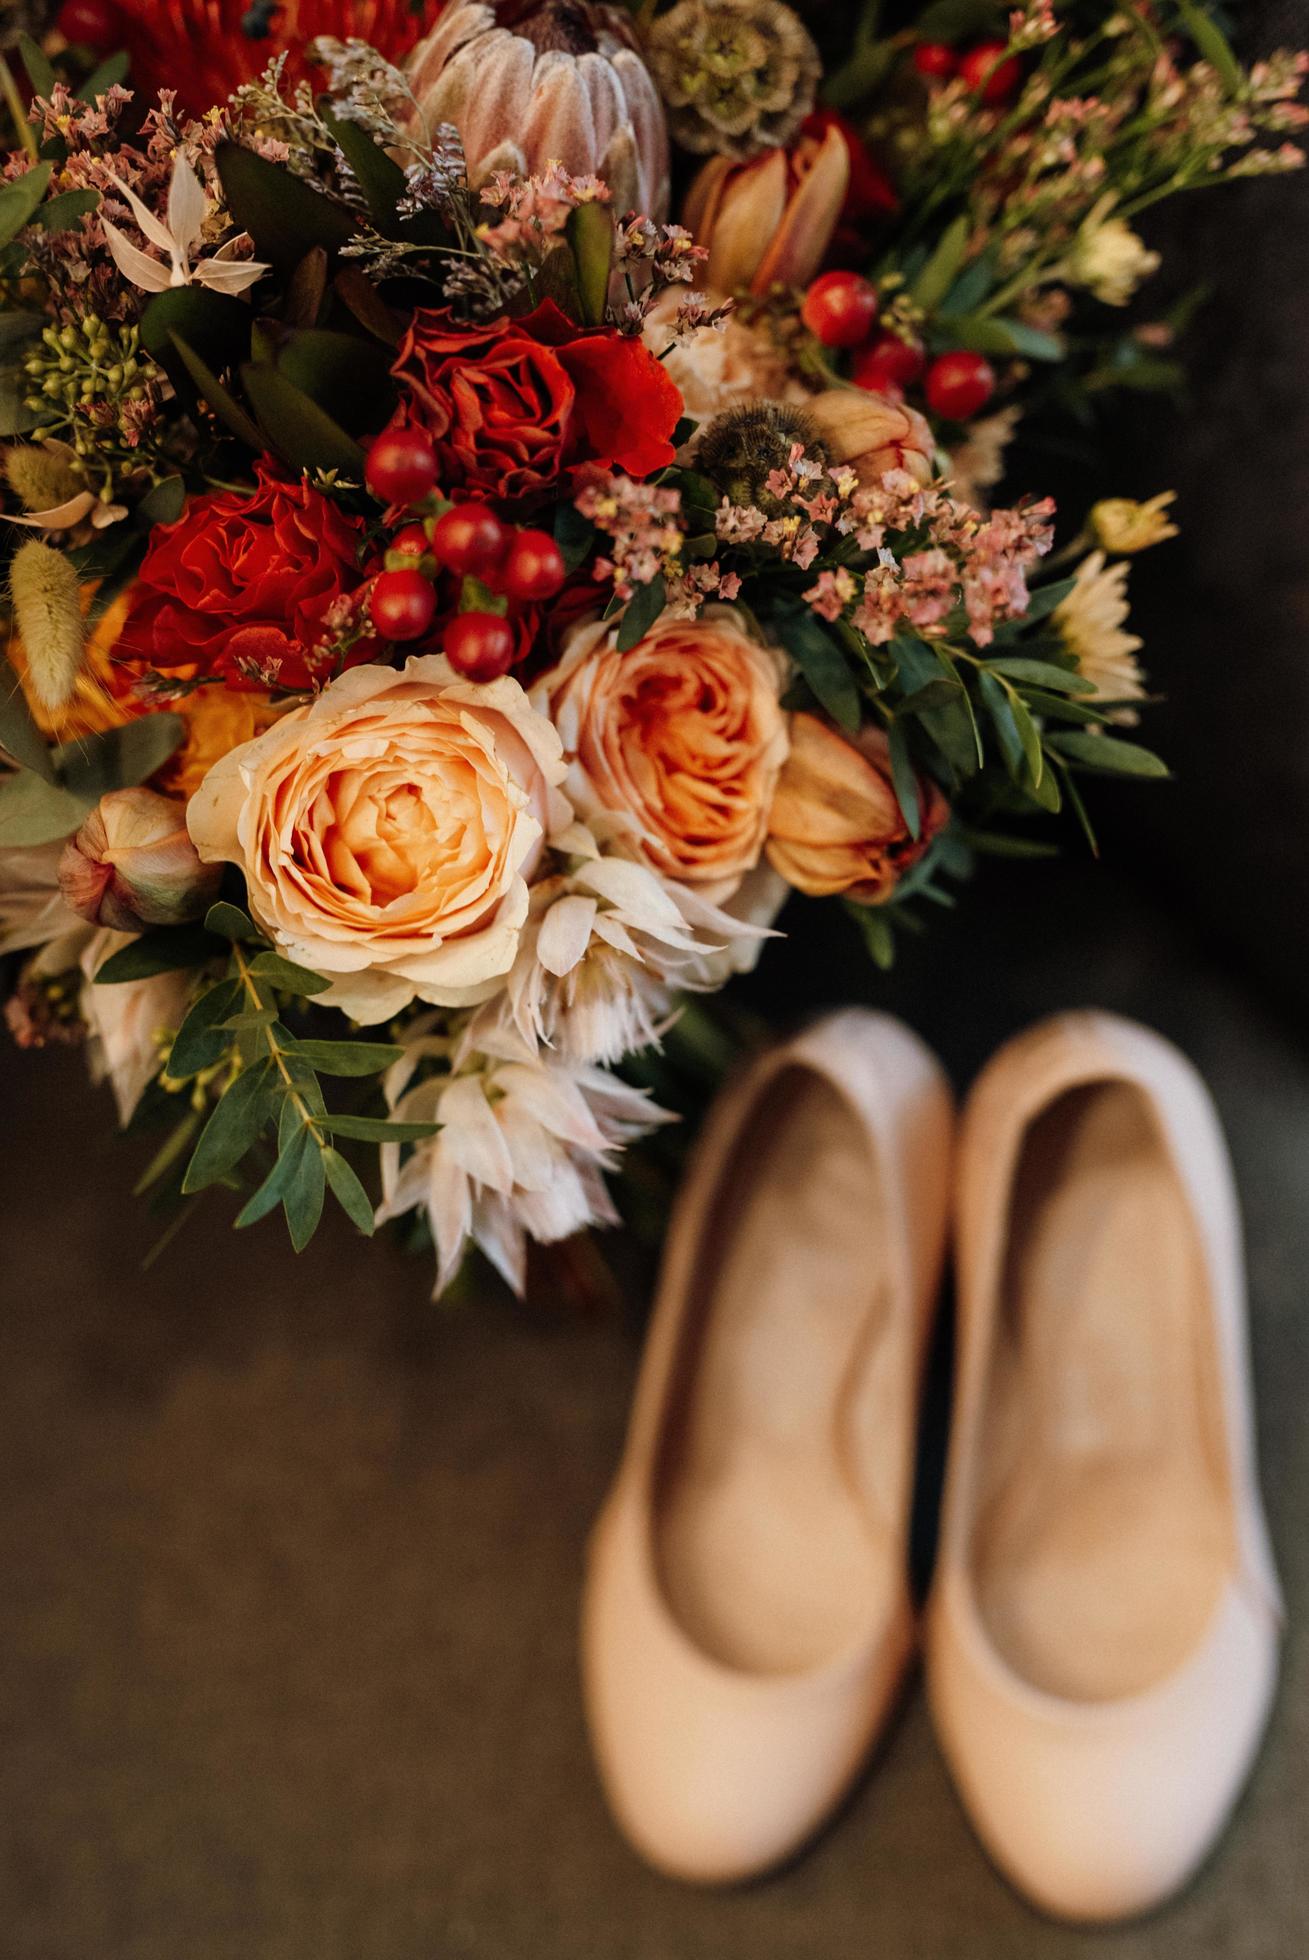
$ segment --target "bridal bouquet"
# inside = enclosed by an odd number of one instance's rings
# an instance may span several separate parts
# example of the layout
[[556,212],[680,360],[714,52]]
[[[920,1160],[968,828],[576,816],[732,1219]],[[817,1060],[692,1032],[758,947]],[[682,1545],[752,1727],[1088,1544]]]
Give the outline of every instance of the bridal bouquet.
[[1173,386],[1178,320],[1122,313],[1157,263],[1135,220],[1170,192],[1300,164],[1302,55],[1241,67],[1205,0],[933,1],[824,22],[773,0],[674,0],[633,10],[579,0],[69,0],[57,12],[20,0],[2,30],[9,147],[0,190],[0,421],[8,666],[0,683],[0,927],[10,1031],[24,1045],[84,1040],[126,1123],[163,1131],[141,1187],[177,1200],[216,1184],[239,1190],[241,1226],[281,1208],[299,1249],[332,1195],[361,1230],[414,1211],[428,1220],[443,1287],[472,1241],[520,1287],[527,1239],[554,1241],[613,1214],[603,1179],[627,1143],[665,1117],[622,1065],[661,1038],[686,993],[715,991],[760,957],[792,891],[845,906],[876,960],[978,852],[1044,853],[1023,823],[1065,817],[1088,833],[1087,778],[1165,773],[1134,732],[1146,688],[1126,619],[1127,556],[1172,534],[1167,497],[1102,503],[1060,535],[1048,497],[998,493],[1015,429],[1092,416],[1111,389]]

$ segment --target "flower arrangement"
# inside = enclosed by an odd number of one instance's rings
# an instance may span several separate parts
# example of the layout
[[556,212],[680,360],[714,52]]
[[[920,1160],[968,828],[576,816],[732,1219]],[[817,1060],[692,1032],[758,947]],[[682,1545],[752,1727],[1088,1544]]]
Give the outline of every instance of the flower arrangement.
[[760,957],[792,891],[839,902],[884,965],[900,927],[984,852],[1047,852],[1023,825],[1070,819],[1091,837],[1087,780],[1166,773],[1136,734],[1147,689],[1126,619],[1129,556],[1172,535],[1169,498],[1103,501],[1059,537],[1048,497],[998,494],[1017,427],[1178,377],[1175,324],[1121,312],[1158,264],[1135,220],[1172,191],[1297,165],[1304,55],[1240,67],[1206,0],[1029,0],[1012,12],[983,0],[864,12],[832,49],[782,0],[680,0],[628,10],[590,0],[305,0],[299,5],[28,0],[2,38],[9,149],[0,187],[0,520],[9,639],[0,700],[0,950],[10,971],[5,1019],[21,1044],[85,1041],[126,1122],[163,1129],[143,1185],[176,1202],[216,1184],[241,1190],[238,1225],[282,1209],[297,1249],[314,1233],[329,1192],[361,1230],[413,1213],[426,1222],[444,1287],[472,1242],[518,1287],[526,1250],[615,1215],[604,1181],[626,1145],[665,1119],[629,1066],[670,1028],[687,994],[714,992]]

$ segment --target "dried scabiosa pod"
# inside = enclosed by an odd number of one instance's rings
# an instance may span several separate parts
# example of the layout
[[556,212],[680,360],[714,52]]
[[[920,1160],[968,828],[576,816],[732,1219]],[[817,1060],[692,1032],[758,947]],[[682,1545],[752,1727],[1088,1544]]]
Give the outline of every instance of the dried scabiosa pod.
[[670,110],[673,135],[687,150],[743,158],[788,141],[812,109],[822,66],[818,50],[799,18],[779,0],[680,0],[654,23],[647,42],[650,62]]
[[815,419],[800,405],[758,400],[731,408],[712,419],[696,440],[694,467],[711,480],[731,503],[777,516],[790,507],[768,488],[771,474],[786,469],[797,444],[811,461],[826,466],[827,450]]

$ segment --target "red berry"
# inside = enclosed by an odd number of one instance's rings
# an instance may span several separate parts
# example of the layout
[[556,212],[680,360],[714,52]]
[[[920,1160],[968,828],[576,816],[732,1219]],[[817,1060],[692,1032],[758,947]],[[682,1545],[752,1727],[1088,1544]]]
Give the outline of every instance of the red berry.
[[913,49],[912,62],[917,72],[926,78],[944,80],[954,76],[958,65],[956,54],[950,46],[937,42],[921,42]]
[[934,414],[946,420],[963,421],[976,414],[990,400],[995,388],[995,374],[989,362],[980,354],[959,350],[942,355],[932,363],[926,374],[925,391],[928,404]]
[[65,0],[57,16],[57,29],[71,45],[88,47],[97,54],[107,54],[117,51],[123,44],[125,38],[122,17],[112,0]]
[[472,611],[460,614],[447,625],[444,632],[444,650],[452,668],[463,677],[476,682],[489,682],[506,674],[513,662],[517,646],[515,633],[509,621],[499,615]]
[[906,388],[920,377],[925,367],[924,350],[919,342],[903,340],[898,334],[884,332],[857,356],[851,376],[857,385],[874,392],[884,392],[888,384],[900,389]]
[[419,523],[409,523],[397,532],[390,541],[388,550],[421,559],[431,549],[425,527]]
[[803,322],[823,345],[832,348],[850,348],[860,345],[867,337],[877,317],[878,297],[875,288],[859,274],[848,271],[832,271],[819,276],[808,288],[801,310]]
[[440,563],[461,576],[473,576],[486,583],[492,582],[499,572],[510,544],[509,530],[495,512],[483,503],[470,502],[455,505],[438,519],[433,532],[431,549]]
[[437,483],[437,459],[431,439],[422,429],[415,427],[393,427],[385,430],[375,439],[368,453],[365,475],[368,486],[379,500],[388,504],[413,505],[429,495]]
[[523,602],[547,601],[559,592],[567,575],[562,551],[549,533],[537,528],[518,531],[511,544],[501,575],[504,590],[510,597]]
[[419,638],[430,628],[436,609],[436,595],[433,585],[418,570],[383,571],[374,582],[369,599],[369,613],[380,635],[390,641],[407,641]]
[[1016,57],[1005,58],[1005,43],[989,41],[977,45],[965,54],[959,64],[959,75],[971,92],[979,92],[984,103],[997,104],[1008,100],[1016,91],[1022,76],[1021,64]]

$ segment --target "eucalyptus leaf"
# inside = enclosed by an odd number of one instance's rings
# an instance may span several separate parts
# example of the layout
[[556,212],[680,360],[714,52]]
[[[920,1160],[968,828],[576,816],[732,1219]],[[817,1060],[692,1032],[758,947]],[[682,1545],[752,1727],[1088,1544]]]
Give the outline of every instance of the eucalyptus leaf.
[[47,191],[55,166],[51,163],[33,163],[30,169],[20,176],[13,176],[0,192],[0,245],[8,245],[31,220],[31,215]]
[[12,671],[0,665],[0,746],[20,767],[32,771],[50,785],[57,781],[54,759],[33,717],[25,695]]
[[121,49],[111,54],[98,65],[76,91],[81,100],[91,103],[95,102],[115,85],[123,82],[129,71],[130,58],[126,50]]
[[888,743],[893,786],[904,820],[912,838],[918,840],[921,830],[921,815],[917,776],[908,749],[903,727],[898,720],[893,720],[888,729]]
[[1032,328],[1017,320],[985,318],[972,315],[953,317],[950,322],[951,343],[982,353],[1057,362],[1065,358],[1066,344],[1059,336]]
[[179,714],[168,712],[143,716],[116,727],[66,742],[53,753],[62,783],[70,792],[92,804],[108,791],[142,784],[172,756],[185,740],[186,724]]
[[319,98],[319,114],[340,148],[363,191],[373,223],[384,236],[395,236],[398,229],[397,206],[407,187],[404,172],[360,125],[333,115],[328,98]]
[[1153,752],[1134,743],[1093,732],[1066,731],[1048,737],[1048,747],[1080,766],[1097,772],[1154,779],[1168,778],[1170,774],[1167,764]]
[[283,1206],[293,1247],[296,1252],[302,1251],[312,1238],[322,1215],[326,1185],[326,1175],[322,1155],[316,1145],[299,1153],[283,1194]]
[[299,470],[334,469],[361,480],[365,461],[363,449],[326,411],[279,370],[252,362],[242,365],[241,374],[247,395],[265,435],[286,460]]
[[181,475],[175,474],[163,479],[152,487],[142,499],[135,512],[136,522],[149,528],[176,521],[185,507],[186,497],[185,483]]
[[377,289],[357,265],[347,263],[340,268],[333,281],[333,290],[341,302],[366,331],[385,345],[393,348],[398,346],[403,334],[402,323],[381,297]]
[[77,829],[92,806],[94,799],[86,800],[26,768],[0,783],[0,849],[49,843],[66,837]]
[[41,413],[27,408],[25,399],[29,391],[28,378],[16,369],[0,371],[0,438],[26,434],[39,426],[42,420]]
[[208,910],[204,922],[206,930],[230,941],[248,942],[261,940],[263,935],[241,908],[225,901],[219,901]]
[[1014,782],[1021,786],[1024,781],[1025,762],[1024,745],[1013,710],[1010,697],[999,680],[984,668],[978,675],[979,693],[995,731],[1006,768]]
[[[303,1155],[316,1152],[317,1146],[310,1131],[301,1124],[290,1129],[286,1142],[279,1147],[278,1157],[264,1181],[245,1205],[234,1222],[234,1229],[243,1229],[265,1217],[281,1203],[286,1191],[297,1174]],[[288,1099],[283,1108],[295,1117],[294,1105]]]
[[151,929],[111,955],[96,971],[95,984],[119,984],[203,965],[210,960],[218,949],[213,938],[196,925]]
[[361,1041],[334,1041],[307,1039],[295,1041],[292,1051],[297,1060],[319,1073],[339,1077],[362,1077],[379,1073],[401,1059],[405,1051],[397,1044]]
[[379,342],[349,333],[308,327],[291,332],[282,345],[277,358],[277,370],[320,407],[335,411],[337,405],[343,405],[351,429],[373,427],[386,419],[395,402],[395,385],[390,376],[391,352]]
[[184,1081],[218,1062],[230,1047],[230,1041],[222,1025],[244,991],[239,978],[222,981],[204,992],[193,1004],[178,1031],[169,1054],[166,1071],[171,1080]]
[[424,1139],[437,1133],[441,1126],[435,1123],[393,1121],[388,1119],[329,1113],[321,1119],[321,1126],[333,1134],[361,1141],[397,1143]]
[[617,651],[628,651],[640,641],[654,624],[664,609],[666,595],[665,580],[661,572],[647,583],[637,586],[623,613],[616,637]]
[[49,233],[54,234],[70,229],[98,208],[101,200],[98,192],[92,189],[72,189],[48,199],[40,205],[31,221]]
[[950,225],[942,236],[927,263],[913,284],[912,299],[926,313],[932,313],[942,302],[961,269],[972,226],[967,214],[961,214]]
[[182,1183],[183,1194],[192,1194],[227,1176],[251,1147],[270,1116],[269,1093],[276,1081],[271,1060],[263,1060],[237,1074],[218,1102],[199,1137]]
[[18,38],[17,47],[30,85],[35,96],[49,101],[58,78],[52,63],[31,35],[23,32]]
[[250,971],[254,977],[266,980],[280,991],[297,995],[310,996],[326,991],[331,985],[330,981],[272,952],[262,952],[251,962]]
[[614,248],[614,221],[607,204],[593,201],[576,205],[568,216],[565,235],[574,260],[577,289],[583,325],[601,326],[605,319]]
[[780,615],[776,621],[778,634],[819,703],[841,727],[852,733],[859,728],[861,716],[859,693],[848,661],[841,648],[816,616],[807,609]]
[[1220,28],[1199,0],[1175,0],[1187,28],[1201,54],[1218,73],[1227,89],[1233,94],[1240,94],[1244,87],[1244,76],[1240,65]]
[[596,533],[594,525],[570,502],[565,501],[556,506],[553,524],[553,534],[564,558],[566,570],[571,573],[578,569],[590,553],[595,543]]
[[348,1161],[335,1149],[329,1146],[322,1151],[322,1162],[330,1188],[348,1217],[362,1234],[371,1237],[375,1229],[374,1207],[361,1181]]
[[307,250],[318,244],[332,256],[359,228],[353,214],[280,166],[233,142],[224,142],[214,153],[226,200],[235,222],[252,237],[258,259],[271,263],[278,272],[288,277]]
[[170,342],[199,398],[205,401],[231,433],[253,450],[261,453],[265,446],[262,434],[255,422],[218,377],[180,335],[175,332],[170,334]]

